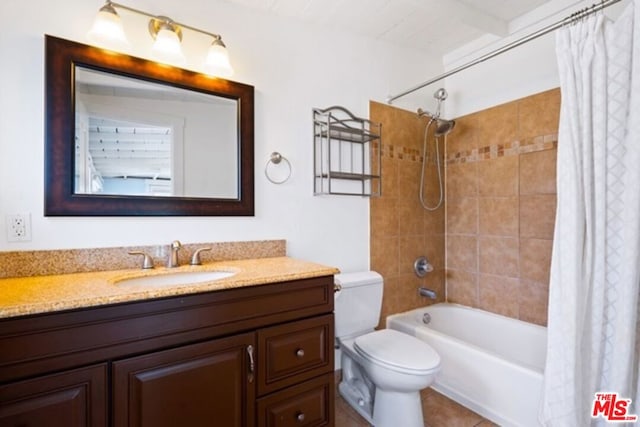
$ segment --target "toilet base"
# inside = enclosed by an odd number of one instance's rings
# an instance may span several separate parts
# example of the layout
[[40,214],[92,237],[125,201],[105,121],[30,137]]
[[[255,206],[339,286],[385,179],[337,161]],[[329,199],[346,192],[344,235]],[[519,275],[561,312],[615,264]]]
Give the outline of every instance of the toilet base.
[[376,427],[424,427],[420,390],[429,386],[435,377],[439,364],[430,372],[420,375],[414,375],[391,369],[385,366],[364,358],[354,350],[353,340],[339,341],[341,353],[342,379],[338,387],[340,394],[347,402],[353,408],[368,422]]
[[419,391],[407,393],[383,390],[377,386],[375,396],[375,404],[373,408],[373,420],[372,424],[376,427],[398,427],[398,420],[402,419],[402,427],[424,427],[421,399]]
[[349,384],[345,381],[341,381],[338,387],[339,393],[352,408],[370,424],[373,424],[373,403],[371,400],[367,400],[366,396],[363,396],[359,389]]
[[371,424],[373,423],[373,403],[375,392],[375,387],[361,368],[343,349],[341,357],[342,373],[342,377],[338,389],[340,394],[347,402],[353,408],[364,418]]

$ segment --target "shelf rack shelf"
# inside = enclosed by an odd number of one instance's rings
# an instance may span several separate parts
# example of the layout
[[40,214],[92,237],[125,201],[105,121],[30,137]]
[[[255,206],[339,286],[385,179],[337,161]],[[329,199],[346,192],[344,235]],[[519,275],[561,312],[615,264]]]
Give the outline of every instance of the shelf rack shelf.
[[325,109],[313,109],[314,131],[314,195],[320,195],[324,194],[355,195],[369,197],[381,196],[381,124],[362,118],[357,117],[343,107],[333,106]]

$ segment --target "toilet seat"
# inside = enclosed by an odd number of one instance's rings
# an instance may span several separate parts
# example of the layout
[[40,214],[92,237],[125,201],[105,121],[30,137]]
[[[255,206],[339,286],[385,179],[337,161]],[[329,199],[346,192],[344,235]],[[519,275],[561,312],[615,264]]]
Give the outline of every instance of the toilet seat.
[[426,343],[412,336],[390,329],[376,331],[357,337],[353,344],[355,351],[362,357],[374,363],[382,365],[391,370],[407,374],[413,374],[417,375],[428,374],[439,368],[440,358],[434,349]]

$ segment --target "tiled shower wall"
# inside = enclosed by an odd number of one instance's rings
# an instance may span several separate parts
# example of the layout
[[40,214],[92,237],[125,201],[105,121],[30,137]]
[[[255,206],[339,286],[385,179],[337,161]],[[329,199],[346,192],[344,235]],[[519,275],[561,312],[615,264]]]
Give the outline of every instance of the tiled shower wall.
[[447,139],[447,206],[446,221],[447,295],[449,301],[471,306],[534,323],[546,324],[549,273],[556,204],[556,181],[555,169],[560,98],[558,88],[458,118],[456,127]]
[[[427,118],[418,118],[417,114],[378,103],[370,102],[370,120],[382,123],[382,197],[371,199],[370,212],[370,245],[371,269],[382,274],[385,281],[381,319],[383,323],[387,315],[404,311],[434,302],[418,295],[418,287],[424,286],[436,291],[438,295],[437,301],[444,301],[444,260],[445,246],[444,207],[432,212],[425,211],[421,206],[418,198],[423,136]],[[413,273],[413,264],[416,258],[425,255],[436,269],[422,280]],[[433,204],[438,195],[436,169],[430,167],[427,176],[428,187],[425,194],[428,201]]]
[[[382,165],[383,182],[382,197],[371,199],[371,268],[381,273],[385,280],[382,317],[433,302],[417,295],[417,287],[424,286],[436,290],[440,302],[446,296],[447,300],[540,324],[546,324],[549,268],[556,206],[555,169],[560,92],[555,89],[458,118],[454,129],[447,138],[446,169],[446,205],[433,212],[425,211],[418,201],[423,135],[426,118],[421,119],[414,113],[374,102],[370,103],[370,119],[383,124]],[[426,255],[436,268],[422,280],[413,274],[413,261],[419,255]],[[432,205],[437,199],[437,177],[432,160],[426,174],[426,198]]]

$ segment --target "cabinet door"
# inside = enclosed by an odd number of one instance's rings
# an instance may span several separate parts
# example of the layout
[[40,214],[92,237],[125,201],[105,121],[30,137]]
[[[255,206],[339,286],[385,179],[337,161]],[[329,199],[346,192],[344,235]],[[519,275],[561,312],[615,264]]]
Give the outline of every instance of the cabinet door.
[[254,355],[249,353],[255,349],[255,340],[253,332],[230,337],[153,353],[119,361],[113,363],[113,402],[114,426],[143,427],[173,427],[178,426],[201,427],[250,427],[254,425],[255,398]]
[[107,425],[107,368],[105,363],[100,365],[54,374],[0,386],[0,425],[4,427],[78,427],[82,426],[103,427]]

